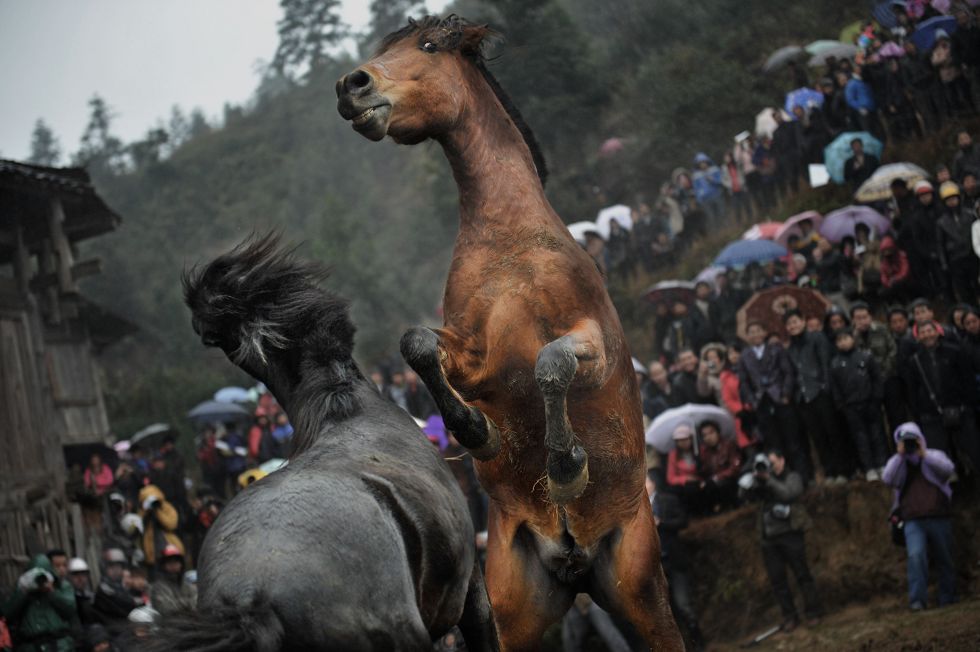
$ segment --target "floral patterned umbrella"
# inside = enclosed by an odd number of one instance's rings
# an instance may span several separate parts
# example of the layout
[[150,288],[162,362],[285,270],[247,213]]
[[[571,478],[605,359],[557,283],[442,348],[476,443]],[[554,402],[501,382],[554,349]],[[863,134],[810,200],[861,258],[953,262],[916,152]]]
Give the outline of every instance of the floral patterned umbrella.
[[816,316],[822,319],[831,302],[818,291],[790,285],[769,288],[755,293],[737,312],[737,335],[742,339],[747,341],[747,323],[758,321],[772,334],[776,334],[785,340],[788,336],[783,321],[783,316],[787,310],[794,309],[800,310],[805,319]]

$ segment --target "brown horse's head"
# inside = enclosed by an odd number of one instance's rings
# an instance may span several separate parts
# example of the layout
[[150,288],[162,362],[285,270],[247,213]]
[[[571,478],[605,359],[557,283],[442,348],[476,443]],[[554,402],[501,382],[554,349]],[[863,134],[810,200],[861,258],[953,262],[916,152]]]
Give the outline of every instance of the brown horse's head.
[[354,129],[371,140],[378,141],[389,135],[398,143],[413,144],[443,134],[456,123],[465,104],[465,88],[462,82],[467,72],[466,68],[475,64],[482,69],[482,45],[492,33],[488,27],[472,24],[454,15],[443,19],[427,17],[418,21],[410,20],[407,26],[387,36],[371,60],[337,81],[338,109],[343,118],[351,121]]

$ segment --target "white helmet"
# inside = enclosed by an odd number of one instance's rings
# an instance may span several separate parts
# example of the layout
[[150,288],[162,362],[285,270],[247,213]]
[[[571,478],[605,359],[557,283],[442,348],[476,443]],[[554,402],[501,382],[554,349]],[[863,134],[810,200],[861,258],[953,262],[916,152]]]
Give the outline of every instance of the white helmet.
[[143,606],[132,610],[128,615],[128,620],[133,623],[152,624],[159,615],[159,612],[148,606]]
[[89,565],[82,559],[77,557],[73,558],[69,561],[68,568],[69,573],[89,572]]
[[136,514],[132,513],[128,513],[123,516],[120,522],[123,532],[130,536],[136,533],[143,534],[144,528],[143,520]]

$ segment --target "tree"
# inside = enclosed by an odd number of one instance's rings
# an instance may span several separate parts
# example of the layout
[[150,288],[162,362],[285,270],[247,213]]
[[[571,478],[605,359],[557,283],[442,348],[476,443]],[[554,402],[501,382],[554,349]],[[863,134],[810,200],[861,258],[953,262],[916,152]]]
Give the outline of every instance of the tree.
[[371,19],[369,30],[362,48],[366,50],[375,46],[383,37],[405,25],[408,18],[414,14],[424,11],[425,7],[423,0],[372,0],[370,5]]
[[90,118],[82,137],[80,150],[74,157],[76,162],[87,167],[94,167],[110,173],[118,171],[122,166],[121,158],[124,150],[122,141],[111,134],[111,126],[114,115],[111,109],[99,95],[95,95],[89,100]]
[[347,25],[342,22],[338,12],[341,0],[279,0],[284,13],[283,17],[277,24],[280,41],[273,60],[273,67],[282,75],[294,75],[306,67],[315,68],[321,65],[327,58],[327,50],[331,47],[336,46],[348,33]]
[[171,114],[168,123],[167,131],[169,132],[168,147],[168,153],[171,154],[185,142],[190,138],[190,123],[181,108],[177,105],[173,105],[171,109]]
[[31,144],[31,153],[27,161],[37,165],[49,166],[53,166],[57,164],[61,154],[60,143],[52,131],[42,119],[37,119],[32,135]]
[[134,168],[139,170],[156,163],[160,161],[163,147],[168,143],[169,137],[168,133],[161,125],[148,131],[143,140],[137,141],[127,146]]
[[188,138],[193,139],[203,135],[211,131],[211,127],[206,117],[200,108],[196,108],[191,111],[188,128]]

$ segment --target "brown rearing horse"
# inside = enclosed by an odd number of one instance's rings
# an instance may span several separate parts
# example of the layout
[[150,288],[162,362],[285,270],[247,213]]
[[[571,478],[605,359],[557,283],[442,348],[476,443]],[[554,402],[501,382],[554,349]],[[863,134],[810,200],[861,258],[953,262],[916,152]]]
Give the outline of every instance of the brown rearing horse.
[[644,486],[644,447],[639,395],[622,328],[595,264],[575,242],[547,200],[543,187],[544,166],[529,129],[485,66],[480,52],[491,31],[450,15],[447,19],[425,18],[387,36],[373,58],[337,82],[338,109],[359,133],[376,142],[389,135],[398,143],[415,144],[430,138],[442,144],[460,191],[460,226],[444,298],[445,327],[436,331],[415,327],[402,338],[402,354],[431,390],[449,428],[477,460],[478,477],[491,498],[486,580],[503,650],[537,650],[545,628],[562,617],[578,592],[588,592],[600,605],[629,619],[653,649],[683,650],[683,644],[671,614],[654,521]]

